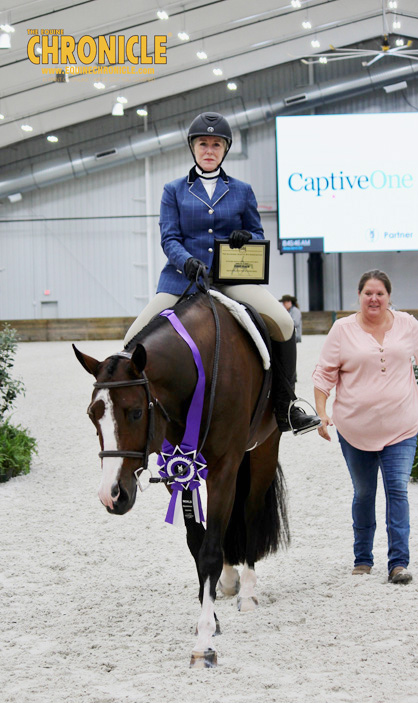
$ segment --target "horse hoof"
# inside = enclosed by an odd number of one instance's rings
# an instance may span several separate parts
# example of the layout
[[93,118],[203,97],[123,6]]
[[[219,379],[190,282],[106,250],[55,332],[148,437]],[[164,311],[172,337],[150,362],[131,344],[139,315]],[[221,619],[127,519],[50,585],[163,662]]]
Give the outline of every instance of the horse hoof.
[[[218,587],[221,593],[225,596],[236,596],[239,591],[240,587],[240,581],[239,574],[237,569],[233,568],[232,570],[232,574],[226,573],[226,575],[222,573],[218,583]],[[224,581],[222,581],[222,576],[224,576]]]
[[242,597],[238,596],[237,601],[237,607],[240,612],[251,612],[255,611],[258,606],[258,601],[255,596],[247,597]]
[[218,582],[218,586],[221,593],[225,596],[234,596],[238,594],[240,586],[240,582],[239,577],[235,582],[235,583],[230,586],[228,585],[229,586],[224,585],[221,581]]
[[215,650],[209,649],[202,652],[192,652],[190,663],[190,668],[200,669],[209,668],[213,668],[217,666],[217,654]]

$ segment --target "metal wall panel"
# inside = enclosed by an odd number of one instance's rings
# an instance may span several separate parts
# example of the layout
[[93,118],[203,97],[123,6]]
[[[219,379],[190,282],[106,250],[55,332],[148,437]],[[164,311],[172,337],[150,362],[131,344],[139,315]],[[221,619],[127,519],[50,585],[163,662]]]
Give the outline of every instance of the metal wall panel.
[[144,172],[144,162],[135,162],[115,171],[103,171],[82,179],[76,179],[54,187],[28,193],[20,203],[11,204],[2,209],[2,219],[10,221],[0,223],[0,287],[0,314],[3,319],[24,319],[49,317],[96,317],[136,315],[147,301],[148,270],[147,261]]

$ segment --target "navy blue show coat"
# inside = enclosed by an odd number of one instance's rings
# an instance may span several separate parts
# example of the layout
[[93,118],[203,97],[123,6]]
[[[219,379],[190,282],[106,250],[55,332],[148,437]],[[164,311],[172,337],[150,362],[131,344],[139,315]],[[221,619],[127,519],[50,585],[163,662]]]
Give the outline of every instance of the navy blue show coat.
[[184,272],[184,264],[189,257],[194,257],[204,262],[211,270],[213,258],[215,238],[227,239],[233,230],[241,229],[250,232],[253,239],[265,239],[254,193],[250,185],[234,178],[228,177],[221,168],[212,199],[210,199],[200,179],[193,168],[187,177],[177,179],[165,185],[161,201],[160,216],[161,245],[168,261],[160,275],[157,291],[180,295],[189,284]]

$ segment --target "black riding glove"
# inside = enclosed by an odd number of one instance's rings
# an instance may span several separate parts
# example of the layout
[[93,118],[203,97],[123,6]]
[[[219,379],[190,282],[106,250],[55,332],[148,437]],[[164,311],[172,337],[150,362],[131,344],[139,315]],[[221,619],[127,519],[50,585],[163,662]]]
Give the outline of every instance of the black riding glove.
[[204,271],[208,267],[200,260],[193,257],[189,257],[186,261],[184,265],[184,271],[187,278],[192,281],[196,280],[196,278],[199,268],[203,267]]
[[229,237],[229,245],[232,249],[236,248],[240,248],[246,244],[252,237],[251,233],[244,230],[234,230]]

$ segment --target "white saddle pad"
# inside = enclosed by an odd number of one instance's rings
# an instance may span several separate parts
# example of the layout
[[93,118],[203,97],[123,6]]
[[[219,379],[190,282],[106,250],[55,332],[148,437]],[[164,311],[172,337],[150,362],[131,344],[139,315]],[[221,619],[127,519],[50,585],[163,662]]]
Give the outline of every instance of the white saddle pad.
[[243,305],[229,298],[218,291],[210,289],[210,294],[225,306],[239,323],[247,332],[253,340],[259,353],[265,370],[269,369],[271,364],[270,357],[267,347],[259,331]]

